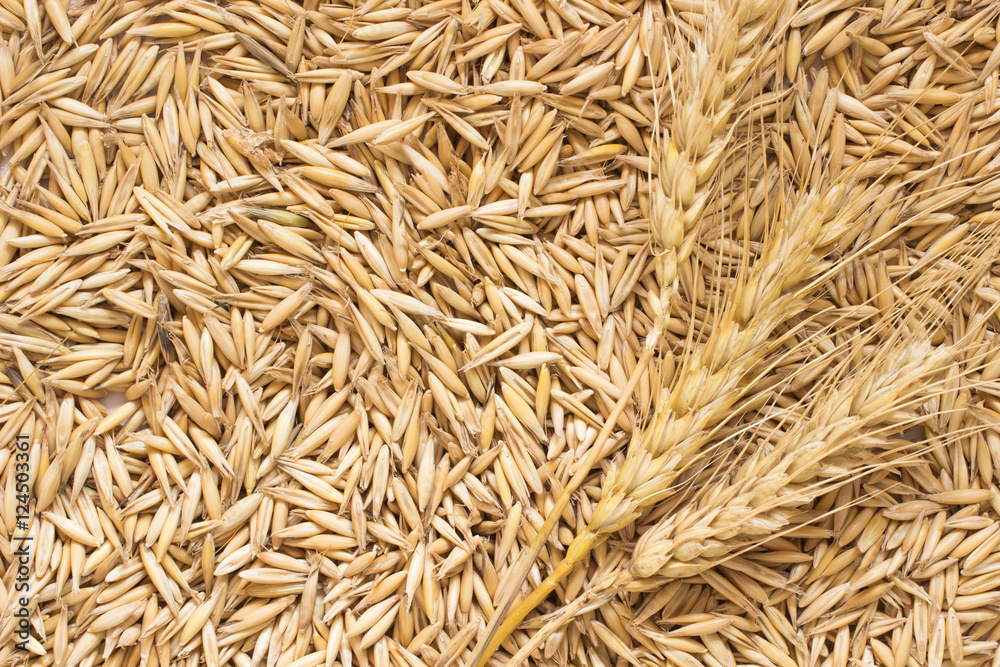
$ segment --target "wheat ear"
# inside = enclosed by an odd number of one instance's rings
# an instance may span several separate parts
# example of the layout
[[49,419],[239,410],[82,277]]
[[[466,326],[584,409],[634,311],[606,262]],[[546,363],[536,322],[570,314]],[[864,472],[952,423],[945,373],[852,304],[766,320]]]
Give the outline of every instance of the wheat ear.
[[[857,474],[836,476],[823,468],[847,461],[854,464],[874,450],[890,445],[893,433],[929,417],[917,413],[918,404],[940,390],[931,382],[960,356],[961,344],[936,349],[923,340],[892,349],[899,356],[873,371],[855,374],[842,389],[825,392],[810,418],[785,431],[772,446],[743,462],[732,483],[719,485],[688,502],[680,503],[682,510],[657,522],[637,543],[630,567],[598,575],[584,592],[549,615],[507,665],[517,667],[554,632],[575,617],[602,605],[623,590],[642,592],[662,587],[666,581],[693,576],[712,568],[749,544],[779,533],[797,511],[831,489],[853,479]],[[829,482],[813,482],[825,473]]]

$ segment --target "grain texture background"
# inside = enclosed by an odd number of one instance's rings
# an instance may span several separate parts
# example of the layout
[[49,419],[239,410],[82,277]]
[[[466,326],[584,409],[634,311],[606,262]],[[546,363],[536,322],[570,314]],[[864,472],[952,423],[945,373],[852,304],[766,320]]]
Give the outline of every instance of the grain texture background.
[[[1000,666],[1000,266],[1000,42],[1000,4],[985,0],[332,0],[0,0],[0,441],[0,664],[291,667],[675,666],[688,667]],[[30,442],[29,495],[18,497],[17,436]],[[23,592],[17,544],[33,545]]]

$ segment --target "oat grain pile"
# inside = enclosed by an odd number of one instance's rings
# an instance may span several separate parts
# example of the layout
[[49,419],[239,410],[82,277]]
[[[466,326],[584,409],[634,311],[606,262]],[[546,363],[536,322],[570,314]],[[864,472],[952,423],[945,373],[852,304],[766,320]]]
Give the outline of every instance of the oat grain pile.
[[0,0],[0,529],[0,665],[312,667],[655,666],[692,667],[1000,666],[1000,7],[994,0],[83,0]]

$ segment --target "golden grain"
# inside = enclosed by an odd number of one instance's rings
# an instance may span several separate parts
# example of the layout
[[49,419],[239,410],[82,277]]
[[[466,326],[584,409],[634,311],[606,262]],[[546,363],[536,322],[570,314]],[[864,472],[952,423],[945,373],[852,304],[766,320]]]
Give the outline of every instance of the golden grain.
[[[166,2],[80,5],[59,0],[0,0],[0,311],[0,561],[13,573],[15,536],[33,536],[29,642],[18,645],[13,617],[2,623],[0,661],[296,665],[662,664],[994,664],[996,651],[1000,360],[997,350],[997,25],[990,3],[569,2],[367,4]],[[19,525],[17,435],[27,435],[31,510],[26,528]]]

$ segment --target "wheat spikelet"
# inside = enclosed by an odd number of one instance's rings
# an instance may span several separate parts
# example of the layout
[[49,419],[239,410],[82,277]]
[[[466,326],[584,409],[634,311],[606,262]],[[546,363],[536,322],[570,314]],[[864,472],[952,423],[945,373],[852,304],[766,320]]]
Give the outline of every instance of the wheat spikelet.
[[848,482],[845,476],[860,474],[858,463],[877,469],[881,464],[871,461],[871,451],[900,445],[891,433],[929,418],[916,412],[918,407],[939,390],[935,379],[956,360],[956,351],[932,348],[927,342],[901,342],[885,350],[888,362],[876,370],[863,369],[838,390],[830,393],[825,402],[808,410],[810,414],[765,442],[731,468],[721,465],[716,478],[673,502],[674,511],[658,518],[638,539],[627,569],[595,576],[585,593],[545,618],[545,622],[510,661],[519,665],[553,633],[580,614],[605,604],[622,590],[633,592],[660,589],[670,580],[690,578],[723,564],[735,553],[781,533],[802,510],[820,496]]

